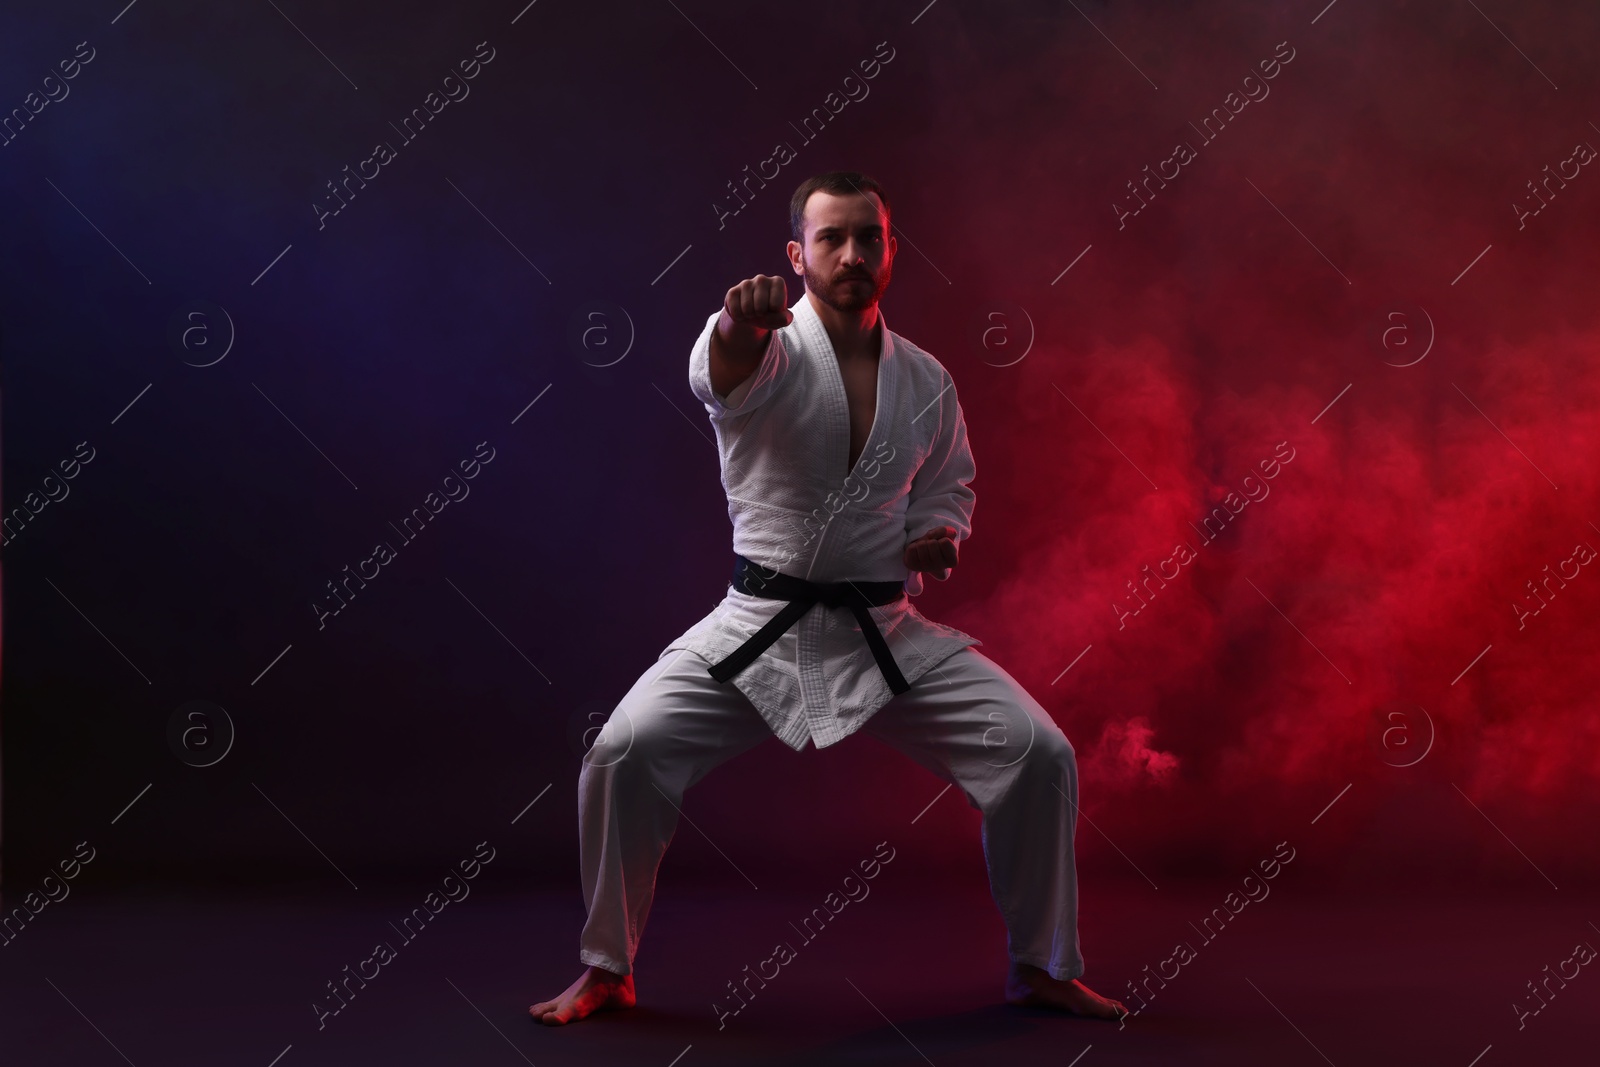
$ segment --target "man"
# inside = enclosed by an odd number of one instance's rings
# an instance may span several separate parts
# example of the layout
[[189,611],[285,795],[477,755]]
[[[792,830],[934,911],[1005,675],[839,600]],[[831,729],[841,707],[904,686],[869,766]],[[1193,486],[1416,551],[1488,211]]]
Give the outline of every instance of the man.
[[992,891],[1008,928],[1007,1001],[1118,1019],[1127,1009],[1081,984],[1073,850],[1078,774],[1072,746],[1041,706],[1007,673],[975,649],[976,639],[926,619],[909,603],[926,573],[947,580],[970,528],[975,470],[952,380],[935,358],[886,328],[878,307],[896,252],[887,195],[878,183],[858,172],[832,172],[802,182],[791,202],[790,266],[804,278],[805,294],[789,308],[783,278],[758,275],[731,288],[690,353],[690,384],[716,429],[737,562],[732,589],[715,609],[665,650],[618,705],[585,758],[579,781],[581,862],[588,917],[579,944],[586,970],[560,997],[529,1007],[531,1016],[553,1026],[635,1003],[633,960],[653,896],[657,868],[676,827],[682,793],[716,766],[774,734],[795,749],[833,744],[861,728],[958,786],[979,811]]

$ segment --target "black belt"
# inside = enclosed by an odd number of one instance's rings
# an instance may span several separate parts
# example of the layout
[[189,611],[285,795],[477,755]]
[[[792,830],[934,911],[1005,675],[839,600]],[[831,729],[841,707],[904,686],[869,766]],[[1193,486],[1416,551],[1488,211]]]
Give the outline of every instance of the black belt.
[[737,554],[732,584],[735,590],[759,597],[784,600],[790,602],[740,647],[710,668],[709,674],[724,684],[753,662],[816,603],[831,607],[849,606],[860,624],[863,634],[882,673],[895,695],[910,689],[867,607],[892,603],[904,594],[904,581],[815,583],[764,568]]

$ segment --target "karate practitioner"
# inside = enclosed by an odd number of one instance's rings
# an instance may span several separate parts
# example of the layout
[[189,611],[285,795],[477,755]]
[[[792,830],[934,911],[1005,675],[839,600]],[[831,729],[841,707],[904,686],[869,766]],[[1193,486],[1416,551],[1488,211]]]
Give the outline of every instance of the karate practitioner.
[[796,750],[831,745],[863,729],[957,786],[982,816],[982,840],[992,892],[1008,930],[1007,1002],[1051,1006],[1090,1017],[1119,1018],[1127,1009],[1082,985],[1073,851],[1078,788],[1074,749],[1042,707],[1003,669],[974,648],[978,640],[927,619],[909,602],[928,574],[945,581],[972,526],[974,465],[951,376],[935,358],[888,329],[878,306],[896,253],[888,200],[880,184],[857,172],[832,172],[802,182],[790,204],[789,266],[804,279],[804,294],[789,307],[783,278],[757,275],[731,288],[690,352],[689,380],[716,430],[737,563],[725,600],[663,652],[616,707],[584,759],[579,782],[582,881],[588,912],[578,955],[587,968],[558,998],[530,1006],[530,1016],[553,1026],[635,1003],[633,965],[663,855],[676,829],[684,792],[716,766],[774,735]]

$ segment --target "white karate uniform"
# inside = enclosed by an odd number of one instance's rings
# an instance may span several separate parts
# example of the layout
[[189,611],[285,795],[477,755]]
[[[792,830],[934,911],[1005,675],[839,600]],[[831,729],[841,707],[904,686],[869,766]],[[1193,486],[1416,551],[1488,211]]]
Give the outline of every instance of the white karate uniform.
[[[1009,957],[1066,980],[1084,972],[1077,934],[1074,835],[1079,796],[1073,747],[1041,706],[1005,671],[973,647],[982,642],[923,617],[906,599],[869,609],[910,689],[894,696],[849,608],[815,604],[779,639],[725,685],[707,673],[786,605],[731,589],[716,609],[667,647],[619,703],[584,760],[579,782],[581,866],[588,918],[579,942],[581,962],[629,974],[653,895],[657,868],[676,827],[683,793],[717,765],[774,734],[793,748],[830,746],[859,729],[893,746],[960,790],[983,817],[981,834],[993,892],[1007,927]],[[803,291],[789,326],[775,331],[757,370],[724,399],[709,384],[709,345],[720,311],[711,315],[690,356],[690,383],[716,428],[736,552],[764,567],[813,582],[908,580],[907,592],[921,592],[921,578],[902,562],[905,545],[938,525],[952,526],[963,540],[971,531],[973,463],[951,376],[933,357],[883,326],[875,421],[855,469],[848,472],[849,414],[841,373],[827,332]]]
[[[688,380],[715,427],[736,552],[757,564],[813,582],[906,581],[909,594],[922,592],[922,575],[903,564],[905,545],[938,526],[954,527],[958,542],[970,534],[975,469],[953,380],[935,358],[888,329],[882,317],[876,416],[854,471],[847,466],[850,436],[848,405],[838,361],[824,326],[803,291],[789,325],[773,332],[758,369],[723,400],[710,384],[710,340],[721,312],[712,313],[691,352]],[[821,749],[853,733],[893,695],[849,608],[817,605],[731,682],[746,694],[779,739],[800,751],[808,738]],[[933,664],[979,640],[924,617],[907,599],[870,609],[906,682],[914,684]],[[718,606],[665,649],[691,649],[713,662],[723,659],[784,607],[784,602],[730,590]]]

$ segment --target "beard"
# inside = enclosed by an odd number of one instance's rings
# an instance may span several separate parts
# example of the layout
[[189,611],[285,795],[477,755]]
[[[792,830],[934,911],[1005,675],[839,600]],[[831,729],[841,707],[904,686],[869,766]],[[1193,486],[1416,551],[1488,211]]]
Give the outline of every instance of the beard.
[[[803,270],[807,289],[825,304],[839,311],[854,312],[876,305],[889,283],[892,273],[892,260],[886,259],[876,277],[865,267],[852,268],[827,278],[815,271],[808,260],[803,260]],[[846,279],[853,276],[865,278],[867,286]]]

